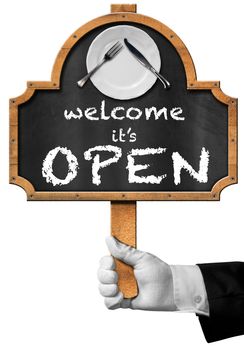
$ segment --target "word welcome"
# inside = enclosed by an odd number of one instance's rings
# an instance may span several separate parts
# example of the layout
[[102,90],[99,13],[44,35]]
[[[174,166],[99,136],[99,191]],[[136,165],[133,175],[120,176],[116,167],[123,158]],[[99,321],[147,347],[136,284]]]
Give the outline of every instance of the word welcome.
[[74,119],[80,119],[85,118],[92,121],[104,120],[108,120],[111,118],[115,120],[122,120],[126,118],[132,120],[139,120],[143,115],[146,120],[152,119],[157,120],[162,119],[167,120],[170,118],[176,121],[184,121],[183,111],[181,107],[174,107],[170,109],[163,107],[159,109],[153,106],[149,108],[140,109],[135,107],[131,107],[127,109],[125,107],[119,106],[113,108],[109,113],[106,109],[105,99],[101,103],[100,110],[95,107],[89,107],[84,110],[78,107],[76,108],[76,112],[65,110],[64,115],[65,119],[69,120]]
[[[60,185],[66,185],[76,178],[79,167],[77,158],[71,151],[65,147],[59,146],[49,151],[43,162],[42,175],[46,180],[47,183],[51,183],[53,186]],[[118,163],[122,155],[122,149],[119,147],[111,145],[101,145],[90,148],[84,152],[84,159],[92,162],[92,178],[91,180],[94,185],[98,186],[102,183],[101,174],[101,170],[109,166],[114,163]],[[143,175],[139,176],[137,172],[150,168],[150,164],[139,164],[135,164],[135,158],[147,155],[157,155],[167,153],[167,148],[160,148],[131,149],[127,154],[127,164],[126,168],[128,171],[128,183],[134,183],[159,184],[168,176],[165,173],[158,176],[154,175],[144,176]],[[199,169],[197,172],[178,152],[174,152],[171,154],[174,176],[174,184],[178,186],[181,182],[181,172],[183,169],[187,171],[191,177],[200,183],[207,183],[208,179],[209,151],[202,146],[199,163]],[[55,176],[53,169],[53,163],[59,152],[65,156],[68,166],[68,170],[65,179],[61,179]],[[109,152],[111,157],[102,161],[100,156],[101,152]]]

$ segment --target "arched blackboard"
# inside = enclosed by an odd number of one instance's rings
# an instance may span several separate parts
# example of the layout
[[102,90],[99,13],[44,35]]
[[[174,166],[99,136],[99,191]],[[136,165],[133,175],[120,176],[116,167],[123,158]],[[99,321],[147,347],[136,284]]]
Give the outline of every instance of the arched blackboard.
[[[193,64],[187,50],[175,33],[162,25],[158,31],[158,22],[135,14],[107,15],[107,20],[103,17],[92,26],[82,27],[68,41],[68,45],[64,45],[57,59],[52,81],[46,87],[37,82],[29,83],[27,92],[19,98],[10,101],[12,115],[11,162],[11,182],[19,184],[26,189],[29,199],[105,199],[109,200],[120,199],[136,200],[201,199],[219,199],[219,192],[227,185],[236,182],[236,100],[224,95],[220,89],[218,82],[197,82]],[[139,28],[146,32],[157,44],[163,64],[163,68],[173,87],[165,91],[159,81],[145,94],[132,100],[115,100],[104,95],[89,81],[84,89],[80,89],[75,82],[86,73],[86,56],[89,47],[94,38],[107,28],[125,23]],[[50,151],[58,147],[67,148],[77,160],[76,176],[67,184],[55,184],[43,176],[43,163]],[[99,170],[100,184],[96,183],[92,176],[93,157],[89,161],[85,156],[85,152],[99,145],[103,146],[110,145],[120,148],[121,154],[119,160]],[[65,179],[68,171],[68,162],[66,156],[59,151],[52,164],[52,171],[58,179]],[[137,177],[147,179],[152,175],[158,178],[162,175],[162,180],[158,183],[151,181],[129,181],[128,161],[133,159],[136,166],[148,164],[148,168],[134,173]],[[97,109],[97,121],[92,121],[84,117],[80,119],[65,119],[64,111],[86,110],[89,106]],[[112,132],[120,130],[133,132],[136,136],[136,142],[112,142]],[[102,120],[100,112],[102,107],[109,117],[114,107],[123,107],[125,118],[117,120],[111,117],[107,120]],[[157,154],[130,156],[134,150],[149,149],[154,150],[162,149]],[[199,179],[201,159],[205,156],[208,163],[206,176]],[[164,112],[157,120],[153,114],[148,119],[146,110],[153,107],[158,111],[163,108]],[[132,118],[126,118],[126,112],[132,107],[142,112],[140,118],[133,120],[137,112],[131,114]],[[111,157],[111,153],[104,151],[97,152],[101,162]],[[181,109],[181,120],[172,117],[176,108]],[[177,179],[177,158],[181,164]]]

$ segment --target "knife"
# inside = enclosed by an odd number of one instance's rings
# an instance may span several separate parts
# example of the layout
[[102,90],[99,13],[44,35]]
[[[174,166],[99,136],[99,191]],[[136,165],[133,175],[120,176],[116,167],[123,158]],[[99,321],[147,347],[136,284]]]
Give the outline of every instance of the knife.
[[124,37],[124,42],[126,46],[128,49],[132,54],[139,62],[156,76],[162,83],[165,89],[169,89],[171,85],[170,84],[167,80],[167,79],[157,72],[156,70],[143,55],[140,51],[139,51],[125,38]]

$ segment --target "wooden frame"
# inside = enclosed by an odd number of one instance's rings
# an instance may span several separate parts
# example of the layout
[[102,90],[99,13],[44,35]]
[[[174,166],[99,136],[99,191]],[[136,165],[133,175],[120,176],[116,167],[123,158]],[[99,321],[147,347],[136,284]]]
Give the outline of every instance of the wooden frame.
[[[221,191],[226,187],[237,182],[237,99],[225,95],[220,88],[220,81],[197,81],[196,73],[193,61],[186,47],[179,37],[169,28],[162,23],[152,18],[136,13],[136,5],[111,5],[112,13],[95,19],[82,26],[69,37],[60,50],[54,64],[51,77],[51,81],[28,81],[26,92],[18,97],[10,99],[10,183],[21,186],[26,192],[28,200],[106,200],[112,201],[165,200],[219,200]],[[59,89],[60,85],[60,78],[62,67],[69,52],[79,39],[92,30],[102,25],[117,22],[129,22],[141,24],[148,26],[159,32],[170,41],[179,54],[184,65],[187,81],[187,89],[192,90],[210,90],[217,100],[228,106],[228,114],[229,118],[228,131],[228,176],[221,179],[215,184],[210,192],[40,192],[36,191],[31,183],[18,175],[18,106],[27,101],[32,97],[36,90],[46,90]]]

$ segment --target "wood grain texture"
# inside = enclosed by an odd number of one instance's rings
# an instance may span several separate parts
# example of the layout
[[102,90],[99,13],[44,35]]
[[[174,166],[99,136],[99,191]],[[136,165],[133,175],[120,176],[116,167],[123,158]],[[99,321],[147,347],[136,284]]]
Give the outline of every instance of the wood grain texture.
[[[115,237],[120,241],[124,243],[133,247],[136,247],[136,202],[132,201],[133,202],[111,202],[111,234]],[[120,261],[116,259],[116,270],[119,276],[118,283],[119,288],[122,292],[125,298],[131,298],[136,296],[138,292],[137,285],[133,272],[133,268]]]
[[137,11],[137,5],[135,4],[112,4],[111,7],[111,13],[118,12],[131,12],[136,13]]
[[[113,13],[97,18],[89,22],[82,26],[69,37],[60,50],[55,61],[50,82],[32,81],[27,83],[27,89],[21,96],[10,99],[10,183],[16,184],[20,186],[26,191],[28,200],[110,200],[114,201],[157,200],[219,200],[221,191],[226,187],[237,182],[237,100],[226,95],[221,90],[219,81],[197,81],[196,73],[193,61],[189,52],[184,44],[181,40],[172,30],[162,23],[150,17],[135,13],[133,13],[134,5],[126,5],[119,4],[111,6]],[[210,192],[102,192],[36,192],[32,184],[18,175],[18,139],[17,135],[18,121],[18,106],[27,101],[32,97],[36,90],[56,90],[60,88],[60,79],[62,68],[69,53],[72,48],[81,38],[92,30],[102,25],[117,22],[129,22],[141,24],[148,26],[157,31],[170,41],[175,48],[181,58],[185,69],[187,85],[187,89],[192,90],[209,90],[218,101],[228,106],[229,119],[228,132],[228,176],[220,180],[215,184]]]

